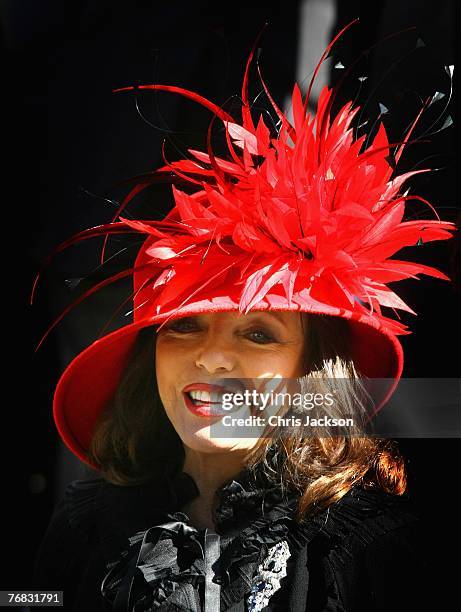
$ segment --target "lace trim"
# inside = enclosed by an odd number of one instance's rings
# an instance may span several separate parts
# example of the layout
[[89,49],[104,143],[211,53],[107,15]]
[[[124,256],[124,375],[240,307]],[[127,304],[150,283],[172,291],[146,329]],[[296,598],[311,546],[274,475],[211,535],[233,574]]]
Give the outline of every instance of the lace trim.
[[259,566],[251,587],[251,594],[247,597],[248,612],[258,612],[267,606],[271,597],[281,586],[280,582],[286,575],[287,560],[291,555],[287,541],[281,541],[269,549],[267,556]]

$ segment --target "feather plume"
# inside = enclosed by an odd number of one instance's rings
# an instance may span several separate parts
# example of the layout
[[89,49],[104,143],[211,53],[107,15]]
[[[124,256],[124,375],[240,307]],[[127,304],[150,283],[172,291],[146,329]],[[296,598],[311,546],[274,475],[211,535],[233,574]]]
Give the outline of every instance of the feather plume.
[[[185,96],[209,109],[223,124],[230,156],[214,156],[211,146],[211,125],[209,130],[207,152],[190,150],[193,159],[174,160],[154,173],[173,172],[189,183],[188,193],[173,186],[174,208],[163,221],[131,221],[119,215],[141,187],[133,188],[118,211],[120,221],[83,234],[80,238],[124,231],[142,232],[147,236],[140,255],[143,263],[150,262],[157,276],[146,291],[139,291],[138,298],[156,315],[181,302],[180,306],[211,298],[214,304],[229,304],[231,286],[241,312],[264,306],[292,308],[363,318],[373,318],[377,326],[395,334],[407,334],[406,326],[382,314],[381,307],[414,312],[385,284],[424,274],[447,280],[443,273],[428,266],[391,258],[403,248],[430,241],[448,239],[456,229],[454,223],[438,220],[404,221],[406,201],[419,196],[409,196],[401,191],[411,177],[428,169],[398,174],[395,168],[425,107],[427,100],[401,143],[390,144],[382,121],[371,144],[366,148],[367,134],[355,139],[352,125],[359,108],[348,101],[334,118],[330,116],[333,91],[326,86],[321,93],[315,117],[307,114],[309,91],[304,100],[298,85],[294,86],[292,97],[293,126],[274,102],[264,81],[263,86],[280,121],[279,133],[272,132],[263,115],[252,117],[248,96],[249,71],[253,50],[246,67],[242,91],[242,119],[240,123],[217,105],[190,91],[166,85],[140,85],[136,90],[168,91]],[[135,91],[128,87],[116,91]]]
[[[218,242],[227,249],[232,248],[232,257],[240,253],[240,265],[246,265],[246,276],[239,298],[239,310],[246,312],[260,304],[276,287],[289,304],[337,309],[373,316],[379,324],[397,333],[403,332],[403,326],[394,324],[381,314],[380,306],[414,312],[385,283],[426,274],[447,280],[444,274],[431,267],[390,258],[404,247],[417,244],[418,238],[425,242],[450,238],[454,223],[437,220],[403,221],[406,199],[401,190],[411,176],[427,169],[396,175],[389,158],[391,149],[384,125],[380,124],[372,144],[363,150],[364,136],[354,141],[352,122],[359,109],[347,103],[333,119],[327,115],[332,91],[326,86],[320,97],[316,116],[311,118],[305,114],[306,105],[296,84],[292,96],[294,126],[284,117],[279,134],[271,136],[262,114],[257,121],[250,119],[247,105],[243,106],[243,124],[222,120],[235,150],[240,150],[239,163],[214,157],[214,164],[209,154],[193,151],[202,166],[197,168],[188,160],[175,161],[170,167],[184,176],[202,174],[206,181],[193,195],[174,188],[175,207],[187,232],[178,236],[171,233],[158,244],[157,257],[162,260],[168,253],[168,264],[177,271],[162,288],[170,296],[194,292],[199,279],[214,276],[220,264],[225,269],[226,257],[215,247]],[[198,280],[196,267],[192,275],[175,254],[183,250],[189,243],[195,246],[194,256],[205,251]],[[408,141],[408,133],[398,150],[399,157]],[[162,293],[154,298],[162,303]]]

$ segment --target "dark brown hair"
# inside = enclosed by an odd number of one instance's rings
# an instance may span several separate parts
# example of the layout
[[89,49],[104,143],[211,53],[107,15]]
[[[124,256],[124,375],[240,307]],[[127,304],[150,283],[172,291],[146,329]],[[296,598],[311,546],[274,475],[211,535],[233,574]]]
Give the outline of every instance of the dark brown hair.
[[[287,487],[294,487],[301,493],[297,520],[302,520],[308,513],[325,507],[341,498],[359,481],[363,486],[378,488],[386,492],[400,495],[406,490],[406,473],[404,461],[394,441],[358,435],[314,436],[303,437],[302,433],[289,436],[262,437],[248,454],[246,466],[252,469],[263,467],[269,479]],[[107,407],[94,432],[89,452],[91,460],[98,465],[104,477],[112,483],[123,485],[140,483],[154,477],[158,471],[173,474],[183,466],[184,450],[182,441],[167,417],[159,396],[155,375],[155,350],[156,334],[154,326],[140,330],[133,353],[112,403]],[[359,376],[351,357],[347,321],[337,317],[302,314],[305,333],[305,380],[314,378],[327,386],[332,381],[339,382],[339,390],[343,389],[343,402],[339,402],[340,410],[352,407],[359,417],[363,408],[361,395],[352,393],[349,383],[341,387],[341,381],[356,380]],[[268,452],[275,447],[281,460],[279,473],[274,474],[267,461]]]

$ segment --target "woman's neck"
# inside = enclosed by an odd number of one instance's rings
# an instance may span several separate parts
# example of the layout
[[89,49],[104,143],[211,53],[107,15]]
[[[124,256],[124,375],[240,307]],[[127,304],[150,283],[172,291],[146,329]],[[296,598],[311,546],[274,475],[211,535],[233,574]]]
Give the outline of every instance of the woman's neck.
[[181,509],[190,519],[191,525],[197,528],[214,530],[213,512],[218,501],[215,497],[215,492],[226,482],[240,473],[245,467],[244,460],[246,453],[238,451],[231,451],[216,453],[202,453],[185,447],[185,458],[183,466],[183,471],[189,474],[194,480],[200,492],[199,496],[192,500]]

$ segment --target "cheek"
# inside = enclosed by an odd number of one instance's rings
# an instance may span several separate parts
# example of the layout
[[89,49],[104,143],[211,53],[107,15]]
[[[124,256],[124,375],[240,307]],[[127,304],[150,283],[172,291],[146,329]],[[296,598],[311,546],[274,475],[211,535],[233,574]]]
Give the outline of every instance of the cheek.
[[174,379],[178,372],[182,370],[190,357],[190,349],[185,343],[175,342],[165,338],[159,338],[156,345],[155,357],[157,370],[171,379]]
[[165,395],[174,377],[174,358],[173,360],[171,351],[168,351],[162,342],[158,342],[156,347],[155,358],[155,362],[156,376],[159,393],[162,401],[164,404],[166,399]]
[[296,377],[300,377],[305,375],[306,352],[304,342],[303,340],[299,345],[295,347],[292,353],[290,362],[291,372],[290,377],[294,378]]
[[244,377],[253,378],[278,375],[284,378],[292,378],[301,376],[303,373],[304,349],[303,344],[301,343],[285,347],[279,347],[271,351],[265,351],[253,354],[245,360],[245,367],[246,373]]
[[286,369],[286,378],[293,378],[301,376],[305,373],[303,371],[304,369],[305,355],[304,340],[290,347],[285,365]]
[[176,399],[174,383],[175,381],[175,371],[172,369],[174,362],[169,356],[168,351],[164,352],[160,347],[156,352],[156,368],[155,366],[156,373],[157,387],[160,400],[167,417],[177,430],[177,424],[175,423],[176,405]]
[[292,378],[297,377],[301,375],[302,367],[302,351],[292,350],[286,354],[280,356],[279,369],[279,373],[285,378]]
[[160,397],[165,408],[176,401],[178,382],[184,379],[185,372],[190,369],[189,362],[191,358],[188,347],[180,346],[179,343],[169,341],[159,338],[157,342],[155,354],[155,366],[157,382]]

